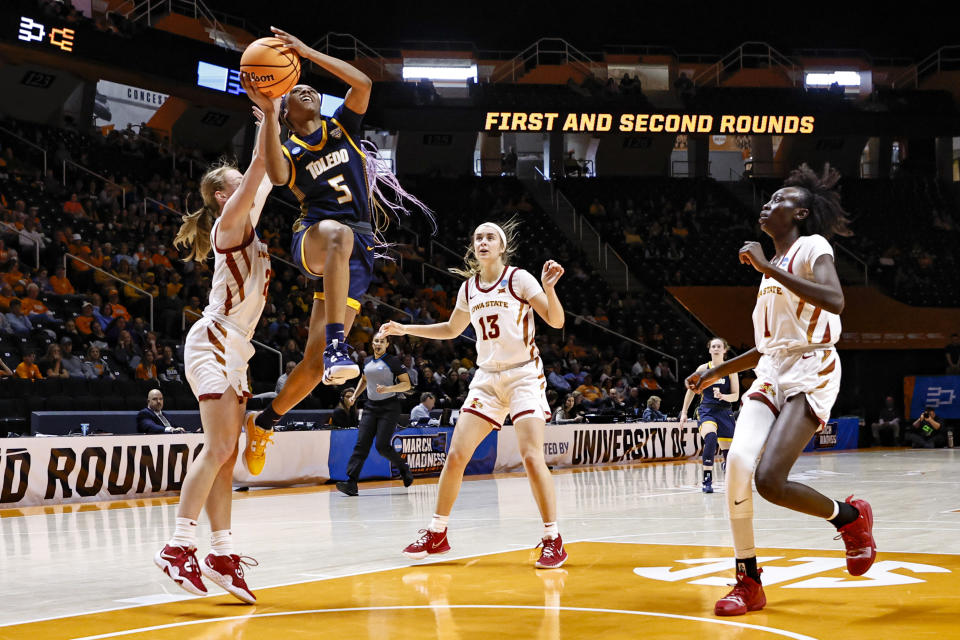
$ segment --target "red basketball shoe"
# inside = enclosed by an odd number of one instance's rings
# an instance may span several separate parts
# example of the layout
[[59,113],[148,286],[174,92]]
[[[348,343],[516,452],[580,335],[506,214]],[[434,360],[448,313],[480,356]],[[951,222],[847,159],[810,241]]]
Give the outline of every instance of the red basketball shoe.
[[403,554],[408,557],[414,559],[421,559],[425,558],[429,555],[437,555],[446,553],[450,551],[450,546],[447,539],[447,528],[442,532],[435,532],[428,529],[424,529],[417,532],[422,535],[416,541],[409,545],[403,550]]
[[749,611],[761,610],[766,605],[766,598],[761,583],[742,573],[737,573],[737,583],[730,592],[715,603],[715,614],[719,616],[728,616],[743,615]]
[[842,538],[846,547],[846,561],[848,573],[854,576],[860,576],[867,572],[874,562],[876,555],[876,544],[872,534],[873,518],[872,508],[866,500],[858,499],[854,500],[852,495],[847,498],[846,502],[857,509],[860,514],[857,519],[838,529],[839,534],[835,539]]
[[200,567],[195,555],[195,548],[166,545],[163,549],[157,552],[154,558],[154,563],[178,585],[190,594],[199,596],[207,595],[207,590],[202,581]]
[[542,547],[540,556],[535,565],[537,568],[548,569],[560,568],[569,557],[563,546],[562,539],[559,535],[555,538],[551,539],[544,537],[541,541],[538,547]]
[[245,582],[243,566],[257,566],[257,562],[252,558],[235,554],[227,555],[216,555],[211,552],[205,559],[200,568],[203,575],[240,600],[248,604],[256,604],[256,597],[250,590]]

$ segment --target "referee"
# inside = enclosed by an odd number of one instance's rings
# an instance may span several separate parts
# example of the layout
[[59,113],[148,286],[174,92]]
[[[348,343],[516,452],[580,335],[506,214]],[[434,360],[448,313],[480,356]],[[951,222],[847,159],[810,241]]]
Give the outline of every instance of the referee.
[[399,420],[401,406],[400,395],[412,387],[406,368],[396,356],[386,353],[390,338],[377,334],[372,338],[373,356],[365,361],[363,373],[349,403],[355,402],[366,388],[367,399],[359,425],[359,431],[356,445],[347,467],[348,480],[336,483],[337,489],[348,496],[358,496],[357,482],[374,440],[377,451],[399,469],[405,488],[413,484],[413,475],[403,458],[394,450],[391,440]]

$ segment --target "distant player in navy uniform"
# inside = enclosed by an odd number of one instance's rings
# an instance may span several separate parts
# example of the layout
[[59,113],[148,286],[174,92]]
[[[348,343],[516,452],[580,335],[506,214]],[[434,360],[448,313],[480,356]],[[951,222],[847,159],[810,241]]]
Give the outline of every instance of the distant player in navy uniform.
[[[715,381],[702,391],[702,397],[697,413],[700,434],[704,442],[702,455],[703,477],[702,489],[704,493],[713,493],[712,481],[714,460],[718,447],[723,449],[725,456],[733,438],[735,423],[732,407],[739,399],[739,378],[736,372]],[[708,342],[708,350],[711,360],[697,368],[697,372],[718,367],[723,361],[729,346],[723,338],[715,337]],[[680,426],[683,427],[687,419],[687,413],[695,392],[688,389],[685,396],[680,417]]]
[[[320,114],[320,93],[306,85],[297,85],[283,99],[266,97],[244,79],[244,89],[267,116],[262,135],[267,137],[267,173],[274,185],[284,185],[299,199],[301,212],[293,227],[292,258],[304,275],[312,280],[322,279],[322,291],[315,292],[305,356],[292,373],[280,393],[262,413],[247,415],[247,460],[251,470],[262,465],[250,464],[251,457],[263,459],[264,449],[278,420],[309,394],[321,380],[326,385],[340,385],[360,375],[359,365],[351,359],[345,339],[371,281],[377,241],[374,214],[385,203],[394,213],[402,209],[379,191],[375,182],[384,174],[373,167],[374,158],[364,150],[361,140],[361,120],[367,109],[373,81],[351,64],[316,51],[286,32],[273,27],[272,32],[305,59],[309,60],[350,85],[343,103],[330,119]],[[387,180],[394,191],[426,210],[419,201],[402,191],[391,174]],[[289,139],[280,143],[280,121],[292,132]]]

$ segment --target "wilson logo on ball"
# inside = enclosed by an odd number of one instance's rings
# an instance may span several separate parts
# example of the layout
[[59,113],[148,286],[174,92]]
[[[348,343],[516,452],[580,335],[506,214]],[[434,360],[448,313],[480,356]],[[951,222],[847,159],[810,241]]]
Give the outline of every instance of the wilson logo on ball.
[[253,82],[257,83],[273,81],[275,76],[272,74],[259,75],[255,73],[250,73],[250,77]]

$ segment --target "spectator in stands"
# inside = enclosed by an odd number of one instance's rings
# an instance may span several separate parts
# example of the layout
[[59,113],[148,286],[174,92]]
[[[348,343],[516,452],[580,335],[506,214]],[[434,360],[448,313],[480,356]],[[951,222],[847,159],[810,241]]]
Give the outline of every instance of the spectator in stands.
[[429,366],[423,366],[417,390],[422,393],[430,393],[436,399],[443,399],[445,395],[440,385],[437,381],[432,368]]
[[74,322],[78,333],[84,336],[90,336],[92,332],[92,325],[99,322],[94,313],[94,307],[93,303],[89,301],[85,301],[81,308],[80,314],[75,317]]
[[584,418],[582,412],[577,412],[576,407],[576,398],[572,393],[566,395],[562,405],[554,409],[552,422],[557,424],[578,423],[583,422]]
[[41,373],[39,368],[35,362],[36,354],[32,351],[28,351],[23,354],[23,360],[16,368],[15,372],[17,376],[22,379],[35,380],[41,380],[45,378]]
[[955,333],[951,335],[951,340],[945,349],[946,369],[945,373],[948,375],[956,375],[960,374],[960,335]]
[[661,405],[661,397],[653,395],[649,397],[646,404],[646,408],[643,412],[641,419],[644,422],[658,422],[667,420],[667,415],[659,410]]
[[117,289],[113,288],[108,291],[108,301],[103,308],[103,315],[107,318],[124,318],[128,323],[133,318],[127,309],[119,300],[119,293]]
[[138,380],[155,380],[158,378],[157,369],[155,362],[154,351],[145,351],[142,358],[136,367],[134,377]]
[[183,379],[179,366],[174,357],[172,348],[168,345],[163,347],[162,357],[157,362],[157,367],[159,374],[158,379],[163,382],[173,382],[182,383]]
[[417,388],[419,380],[419,371],[414,364],[413,356],[406,354],[402,356],[401,360],[406,368],[411,382],[414,388]]
[[39,300],[40,292],[39,286],[35,283],[31,282],[26,288],[26,292],[23,298],[21,298],[21,311],[30,319],[31,323],[39,323],[57,321],[54,315],[49,309],[43,301]]
[[927,407],[924,411],[912,424],[912,428],[908,430],[905,436],[905,441],[914,448],[937,448],[944,447],[946,443],[946,436],[942,426],[942,422],[936,420],[936,411],[931,407]]
[[65,270],[63,266],[58,266],[55,270],[54,275],[49,278],[49,280],[53,293],[63,296],[68,295],[74,295],[76,292],[72,284],[68,278]]
[[434,394],[429,392],[423,392],[420,397],[420,403],[414,407],[410,414],[410,422],[412,426],[429,420],[430,412],[434,407],[436,402],[436,398]]
[[69,336],[65,336],[60,339],[61,361],[61,365],[68,373],[71,378],[86,378],[82,360],[73,353],[73,341]]
[[445,395],[451,399],[452,404],[457,406],[462,405],[469,390],[468,381],[469,374],[465,368],[459,368],[455,369],[451,368],[442,386]]
[[102,327],[97,321],[91,324],[91,335],[86,336],[86,346],[95,346],[102,351],[105,351],[109,349],[109,341]]
[[665,359],[661,359],[654,370],[654,376],[660,385],[665,388],[673,385],[677,383],[677,379],[669,363]]
[[624,401],[625,409],[635,415],[639,415],[643,406],[643,402],[640,398],[639,388],[635,386],[631,386]]
[[[142,358],[142,352],[133,342],[130,332],[126,330],[120,330],[117,335],[117,340],[111,351],[114,358],[118,363],[127,370],[127,373],[134,371],[139,364]],[[117,322],[123,322],[121,317]]]
[[47,246],[47,240],[41,231],[37,230],[35,220],[29,216],[24,222],[24,228],[19,231],[19,241],[20,251],[24,253],[28,256],[35,255],[36,250],[44,251]]
[[103,379],[108,380],[114,380],[114,375],[110,370],[104,357],[102,356],[100,348],[92,343],[87,350],[87,356],[83,363],[84,376],[88,379],[97,380]]
[[583,384],[587,374],[581,370],[579,363],[575,360],[569,363],[569,371],[564,376],[565,380],[569,383],[570,387],[574,389]]
[[14,334],[21,337],[29,337],[33,330],[33,326],[29,318],[22,313],[21,306],[21,301],[15,298],[10,301],[9,305],[10,311],[6,315],[6,319]]
[[347,388],[342,391],[340,395],[340,401],[335,409],[331,418],[331,424],[340,428],[358,428],[359,420],[359,413],[358,409],[353,401],[353,388]]
[[279,394],[286,382],[289,376],[297,365],[297,361],[291,360],[286,363],[285,367],[285,371],[278,379],[276,385],[275,392]]
[[0,312],[0,334],[13,335],[14,333],[13,329],[6,317],[6,314]]
[[60,347],[57,343],[51,343],[48,347],[44,358],[39,361],[38,366],[42,374],[47,378],[66,378],[70,376],[69,372],[63,365]]
[[11,301],[17,297],[11,285],[10,285],[5,282],[0,281],[0,312],[9,312],[9,305]]
[[592,374],[585,374],[583,383],[574,390],[581,395],[583,404],[587,409],[591,409],[595,407],[603,397],[601,390],[593,384]]
[[75,218],[87,218],[86,213],[80,201],[77,193],[72,193],[69,199],[63,203],[62,208],[63,212]]
[[356,316],[348,337],[348,341],[354,348],[358,349],[369,343],[374,333],[372,318],[375,314],[372,303],[368,301],[362,307]]
[[559,374],[555,363],[551,362],[545,364],[547,382],[550,388],[552,388],[563,394],[568,394],[572,389],[570,382],[564,377]]
[[879,414],[877,422],[873,423],[870,427],[873,439],[873,444],[879,444],[881,441],[880,431],[891,431],[894,444],[898,443],[900,439],[900,420],[895,407],[894,398],[891,396],[887,396],[884,405]]
[[184,433],[185,429],[173,425],[168,418],[162,412],[164,400],[162,392],[158,389],[153,389],[148,392],[147,399],[147,407],[141,409],[137,415],[137,428],[138,432],[146,434],[175,433]]

